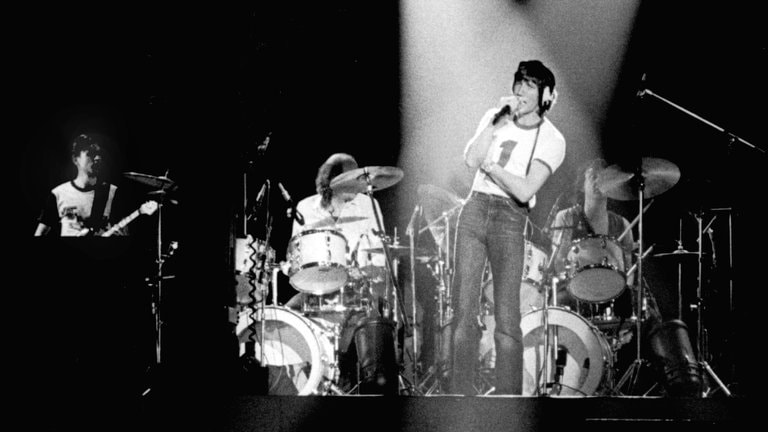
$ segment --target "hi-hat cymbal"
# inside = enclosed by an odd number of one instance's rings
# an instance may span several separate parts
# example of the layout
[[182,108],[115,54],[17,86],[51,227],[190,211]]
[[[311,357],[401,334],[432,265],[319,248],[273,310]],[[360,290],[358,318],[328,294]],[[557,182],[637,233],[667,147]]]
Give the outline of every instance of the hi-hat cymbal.
[[171,189],[176,183],[172,180],[164,176],[153,176],[151,175],[133,172],[126,172],[122,175],[127,178],[135,181],[145,185],[164,190]]
[[[698,252],[694,251],[688,251],[684,249],[678,249],[672,252],[668,252],[655,254],[652,256],[661,258],[663,257],[684,259],[688,258],[692,258],[698,256]],[[707,255],[709,254],[703,251],[702,255]]]
[[[406,256],[410,254],[411,248],[407,246],[401,245],[389,245],[388,248],[390,253],[394,256]],[[384,252],[383,246],[378,248],[361,249],[359,253],[383,254]],[[418,257],[422,257],[427,256],[430,254],[428,250],[421,248],[417,247],[414,255]]]
[[383,166],[370,166],[356,169],[345,172],[333,178],[330,183],[331,189],[335,192],[339,192],[362,193],[368,190],[369,181],[373,191],[381,190],[396,184],[403,178],[404,174],[400,168]]
[[[641,174],[643,181],[643,198],[650,198],[660,195],[673,187],[680,179],[680,170],[674,163],[660,158],[643,157],[641,163]],[[604,195],[615,200],[626,201],[639,199],[639,193],[636,179],[637,173],[624,170],[617,165],[611,165],[601,171],[598,180],[598,187]]]

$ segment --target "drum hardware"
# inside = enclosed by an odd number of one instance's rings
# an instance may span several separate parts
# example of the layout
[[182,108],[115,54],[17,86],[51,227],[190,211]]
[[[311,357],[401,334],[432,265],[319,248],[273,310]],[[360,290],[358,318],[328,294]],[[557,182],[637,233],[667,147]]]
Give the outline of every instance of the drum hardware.
[[[437,317],[433,364],[429,366],[425,375],[420,378],[415,370],[414,375],[421,388],[426,387],[427,394],[441,391],[440,387],[448,372],[446,366],[449,362],[449,358],[451,330],[450,325],[453,319],[452,296],[453,257],[451,253],[454,247],[451,238],[455,236],[458,213],[465,203],[453,193],[429,184],[418,185],[419,206],[417,205],[407,231],[412,245],[411,260],[411,268],[414,273],[416,260],[423,261],[430,254],[415,247],[416,239],[429,230],[437,247],[437,253],[430,261],[430,270],[437,283],[435,301]],[[416,311],[415,274],[412,272],[412,308]],[[417,214],[426,220],[426,225],[412,226]]]
[[374,234],[380,238],[385,258],[385,263],[390,281],[387,288],[391,285],[392,291],[385,296],[388,303],[391,295],[393,298],[391,311],[385,311],[384,318],[393,320],[396,329],[401,325],[406,329],[410,328],[404,305],[404,301],[399,286],[392,253],[390,249],[391,242],[387,237],[373,196],[373,192],[393,186],[403,179],[404,173],[401,168],[382,166],[368,166],[344,172],[331,180],[330,187],[334,193],[365,193],[369,197],[373,213],[375,217],[377,229]]
[[162,331],[163,323],[161,315],[162,282],[170,277],[163,275],[163,266],[167,258],[171,257],[176,251],[178,247],[178,242],[173,241],[169,243],[168,252],[164,254],[162,238],[163,210],[165,203],[178,204],[178,201],[170,197],[170,193],[178,190],[178,185],[168,177],[169,171],[168,169],[163,176],[156,176],[134,172],[124,172],[123,176],[144,185],[158,189],[147,193],[153,196],[158,204],[157,208],[158,218],[156,234],[156,272],[154,276],[154,289],[151,309],[155,320],[155,360],[157,365],[161,364],[162,358],[161,354],[162,346]]
[[[696,294],[696,304],[691,306],[696,310],[697,334],[697,343],[698,365],[702,369],[715,381],[719,389],[728,396],[732,396],[732,393],[717,375],[707,361],[709,354],[707,339],[708,333],[703,321],[703,310],[705,307],[703,296],[703,237],[710,229],[711,225],[717,216],[713,216],[709,223],[703,228],[704,211],[700,211],[694,214],[697,223],[697,241],[698,247],[697,251],[698,279]],[[708,387],[704,392],[703,396],[705,397],[710,393]],[[714,244],[712,244],[713,260],[715,259]]]
[[[668,105],[707,125],[726,136],[729,152],[733,145],[737,142],[759,152],[765,156],[766,150],[755,145],[694,113],[671,101],[647,88],[642,88],[638,95],[641,99],[648,95]],[[702,323],[701,298],[702,300],[702,271],[701,267],[703,254],[702,247],[702,237],[704,233],[702,226],[701,213],[696,216],[698,224],[698,260],[699,266],[697,292],[697,332],[701,335],[706,332]],[[710,377],[715,380],[721,390],[722,389],[727,396],[731,396],[730,392],[727,388],[717,376],[706,361],[706,357],[702,356],[702,351],[707,351],[702,344],[701,337],[697,341],[700,366],[704,368]],[[729,239],[729,253],[732,253],[732,246]],[[731,285],[733,277],[729,277]],[[728,293],[732,296],[732,290]]]
[[[673,163],[660,158],[642,157],[632,171],[624,171],[616,165],[612,165],[601,171],[598,181],[598,187],[605,196],[617,200],[638,200],[638,249],[644,256],[643,235],[644,231],[643,227],[644,199],[660,195],[670,189],[680,180],[680,169]],[[624,383],[629,379],[629,392],[634,391],[641,368],[647,362],[642,359],[641,348],[641,327],[644,301],[643,272],[643,259],[637,259],[638,282],[636,283],[638,296],[636,315],[636,358],[618,382],[617,389],[621,389]]]

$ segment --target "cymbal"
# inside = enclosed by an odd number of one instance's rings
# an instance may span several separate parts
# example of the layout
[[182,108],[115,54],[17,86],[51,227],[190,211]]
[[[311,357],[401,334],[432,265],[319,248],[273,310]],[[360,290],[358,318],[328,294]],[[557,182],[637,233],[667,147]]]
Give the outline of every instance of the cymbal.
[[[684,249],[677,249],[676,251],[670,252],[654,254],[653,257],[668,257],[684,259],[687,257],[696,257],[698,254],[698,252],[692,251],[688,251]],[[705,251],[702,255],[708,255]]]
[[428,221],[431,221],[441,216],[446,212],[455,209],[464,202],[454,194],[439,187],[427,184],[418,185],[417,191],[419,199]]
[[[406,256],[410,254],[410,247],[402,245],[389,245],[388,248],[391,254],[395,256]],[[384,252],[383,246],[378,248],[361,249],[359,253],[383,254]],[[429,251],[425,249],[416,247],[415,256],[422,257],[430,255]]]
[[[660,195],[673,187],[680,179],[680,170],[674,163],[660,158],[643,157],[641,163],[641,174],[644,181],[643,198],[650,198]],[[598,187],[604,195],[615,200],[626,201],[640,199],[635,182],[636,173],[625,171],[617,165],[611,165],[601,171],[598,180]]]
[[367,191],[369,180],[372,187],[373,191],[381,190],[392,186],[396,184],[403,178],[404,174],[400,168],[383,166],[370,166],[356,169],[345,172],[333,178],[330,184],[331,189],[335,192],[340,192],[361,193]]
[[164,176],[155,176],[134,172],[126,172],[122,175],[127,178],[148,186],[160,189],[169,189],[176,185],[174,181]]

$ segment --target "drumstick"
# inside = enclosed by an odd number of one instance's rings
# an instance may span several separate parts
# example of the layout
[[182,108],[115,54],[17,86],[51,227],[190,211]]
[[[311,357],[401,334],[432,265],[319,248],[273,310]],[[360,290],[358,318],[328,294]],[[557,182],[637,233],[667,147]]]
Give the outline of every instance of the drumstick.
[[[653,249],[655,246],[655,244],[653,244],[644,252],[640,258],[640,259],[644,259]],[[628,278],[633,274],[637,267],[637,263],[635,263],[630,269],[627,273],[626,276]]]
[[[640,215],[639,215],[635,217],[635,218],[625,230],[617,239],[617,241],[621,241],[626,234],[630,231],[639,220]],[[651,199],[649,203],[644,207],[643,212],[644,214],[653,203],[655,199]]]

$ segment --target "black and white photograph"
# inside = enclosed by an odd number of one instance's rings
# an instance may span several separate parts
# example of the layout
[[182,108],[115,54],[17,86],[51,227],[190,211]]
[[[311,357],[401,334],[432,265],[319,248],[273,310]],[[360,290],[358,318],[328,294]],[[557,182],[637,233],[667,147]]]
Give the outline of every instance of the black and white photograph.
[[765,137],[766,41],[760,2],[667,2],[644,0],[407,0],[251,3],[239,4],[20,4],[7,9],[4,59],[9,183],[6,204],[11,242],[5,242],[8,398],[23,430],[394,431],[719,431],[758,423],[763,415],[752,407],[764,391],[765,269],[768,251],[764,213],[768,147]]

